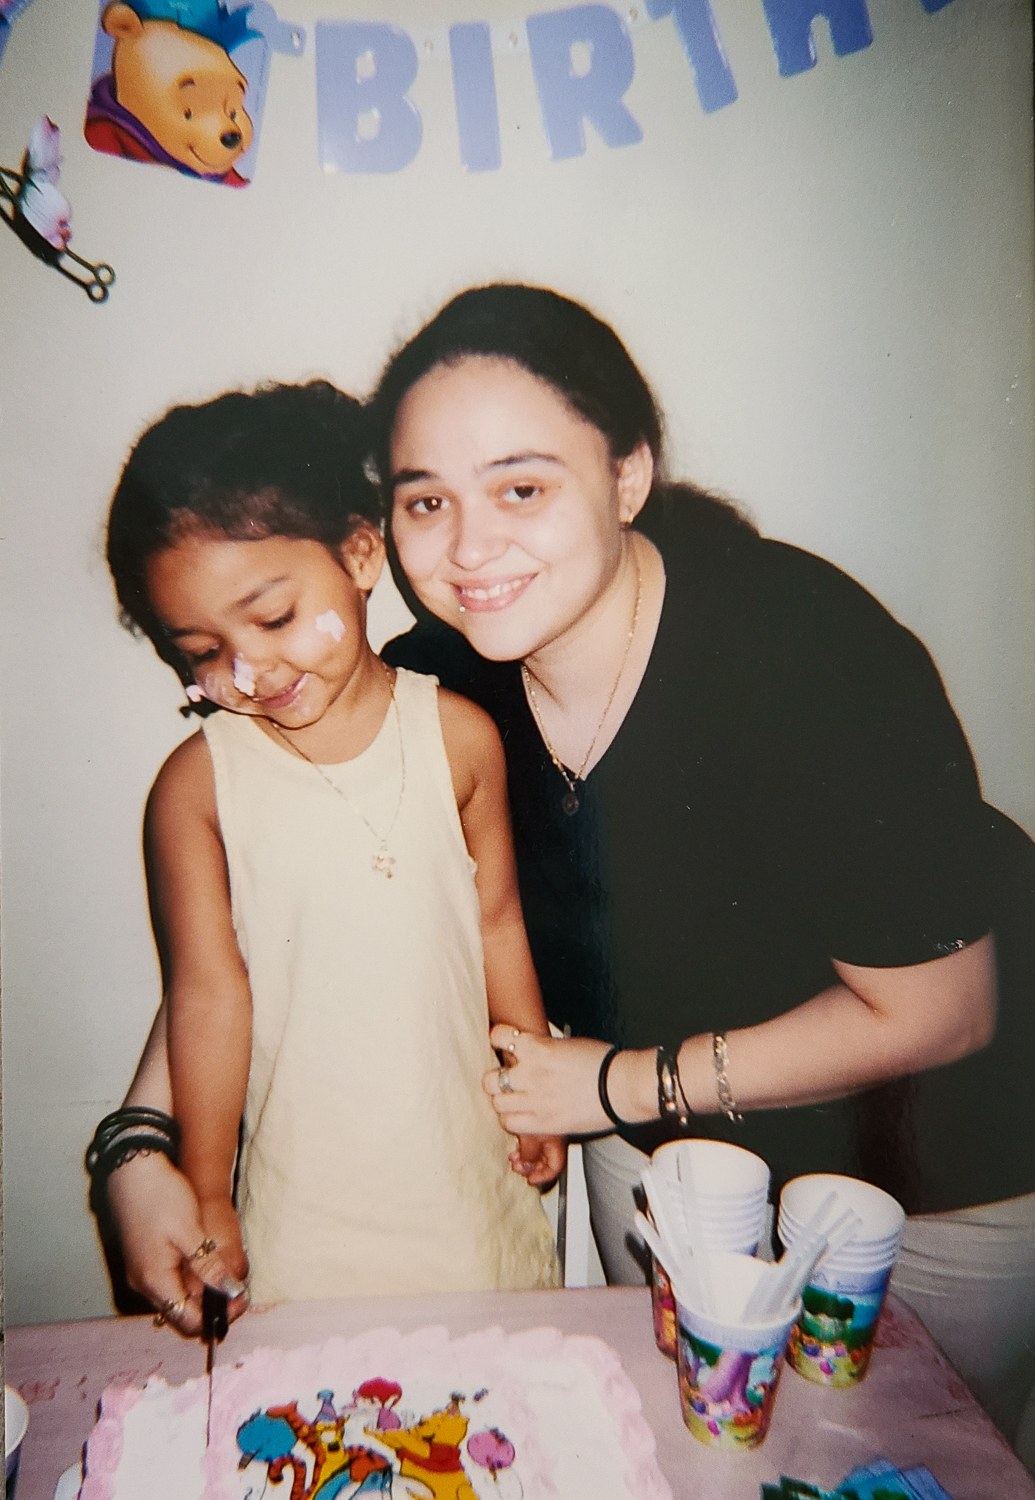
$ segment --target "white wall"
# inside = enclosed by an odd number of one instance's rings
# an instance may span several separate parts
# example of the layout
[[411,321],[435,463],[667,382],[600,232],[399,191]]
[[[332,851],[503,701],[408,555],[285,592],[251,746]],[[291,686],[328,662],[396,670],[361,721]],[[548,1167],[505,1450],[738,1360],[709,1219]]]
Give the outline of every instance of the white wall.
[[[610,150],[591,130],[584,156],[551,162],[525,49],[496,59],[504,161],[499,171],[468,175],[460,165],[448,62],[440,60],[442,28],[457,20],[520,21],[527,11],[490,0],[286,0],[282,14],[310,31],[304,58],[273,57],[254,184],[238,193],[92,152],[80,137],[96,17],[88,2],[35,0],[16,23],[0,72],[0,162],[15,167],[36,118],[45,111],[61,125],[76,249],[114,264],[119,278],[108,305],[96,307],[0,228],[4,664],[3,741],[4,1004],[8,1315],[12,1323],[102,1314],[111,1307],[86,1200],[81,1155],[98,1119],[121,1098],[157,1000],[157,974],[147,922],[139,848],[142,801],[160,760],[186,731],[174,677],[118,628],[101,552],[104,508],[131,440],[172,401],[205,397],[227,386],[326,374],[353,391],[369,388],[387,351],[457,288],[497,276],[541,281],[582,298],[615,323],[655,384],[669,415],[672,466],[747,502],[764,530],[820,551],[863,580],[930,644],[975,748],[988,797],[1034,831],[1035,512],[1033,508],[1031,19],[1026,0],[956,0],[929,16],[918,0],[870,0],[873,45],[838,59],[820,21],[815,69],[781,79],[759,0],[713,0],[741,97],[712,115],[702,112],[671,19],[631,25],[637,72],[625,101],[644,130],[641,144]],[[438,29],[411,93],[426,127],[420,155],[394,176],[325,174],[318,163],[312,26],[317,18],[366,16]]]

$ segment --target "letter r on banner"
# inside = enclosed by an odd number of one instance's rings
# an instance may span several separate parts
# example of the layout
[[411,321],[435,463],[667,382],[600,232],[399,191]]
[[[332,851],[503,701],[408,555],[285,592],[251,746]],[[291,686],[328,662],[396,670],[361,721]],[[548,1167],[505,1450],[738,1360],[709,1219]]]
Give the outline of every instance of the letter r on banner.
[[316,21],[317,108],[320,164],[323,168],[354,173],[386,173],[401,170],[415,158],[422,141],[422,119],[407,94],[417,74],[418,60],[415,45],[406,33],[386,23]]
[[790,76],[812,68],[818,59],[812,34],[812,22],[818,16],[824,16],[829,24],[834,51],[840,57],[868,47],[874,39],[865,0],[762,0],[781,76]]
[[[553,160],[580,156],[586,149],[583,121],[587,118],[610,148],[637,143],[643,138],[641,128],[621,100],[632,81],[635,67],[631,42],[621,18],[606,5],[590,4],[529,16],[526,23],[534,75],[545,128]],[[576,73],[572,50],[578,46],[589,50],[589,67]]]

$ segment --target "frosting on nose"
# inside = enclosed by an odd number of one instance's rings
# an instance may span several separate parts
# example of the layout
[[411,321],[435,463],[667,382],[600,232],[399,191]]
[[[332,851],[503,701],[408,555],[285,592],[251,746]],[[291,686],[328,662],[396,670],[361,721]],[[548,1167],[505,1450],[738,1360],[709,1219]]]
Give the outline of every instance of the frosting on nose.
[[235,656],[233,660],[233,683],[236,690],[240,693],[250,698],[255,696],[256,688],[254,673],[252,667],[243,657]]

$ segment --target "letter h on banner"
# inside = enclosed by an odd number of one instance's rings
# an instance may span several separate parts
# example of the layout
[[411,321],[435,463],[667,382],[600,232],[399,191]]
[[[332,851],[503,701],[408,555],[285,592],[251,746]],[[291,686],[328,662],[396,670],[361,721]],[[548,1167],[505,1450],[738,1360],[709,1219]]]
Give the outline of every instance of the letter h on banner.
[[781,76],[789,76],[811,69],[818,62],[811,24],[818,15],[828,20],[834,50],[837,56],[843,56],[869,47],[874,39],[865,0],[777,0],[762,0]]

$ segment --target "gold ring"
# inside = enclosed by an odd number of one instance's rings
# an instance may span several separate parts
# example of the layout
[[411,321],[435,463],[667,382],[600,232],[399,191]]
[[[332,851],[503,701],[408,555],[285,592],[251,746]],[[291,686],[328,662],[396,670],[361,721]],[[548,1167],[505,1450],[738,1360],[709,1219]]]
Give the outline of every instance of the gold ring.
[[209,1238],[205,1238],[187,1258],[189,1262],[197,1261],[206,1257],[217,1249],[216,1240]]
[[170,1317],[178,1317],[185,1311],[187,1304],[187,1298],[176,1299],[168,1299],[162,1303],[159,1310],[153,1318],[153,1326],[157,1328],[164,1326]]
[[514,1092],[509,1069],[500,1067],[497,1072],[499,1092],[502,1094],[510,1094]]

